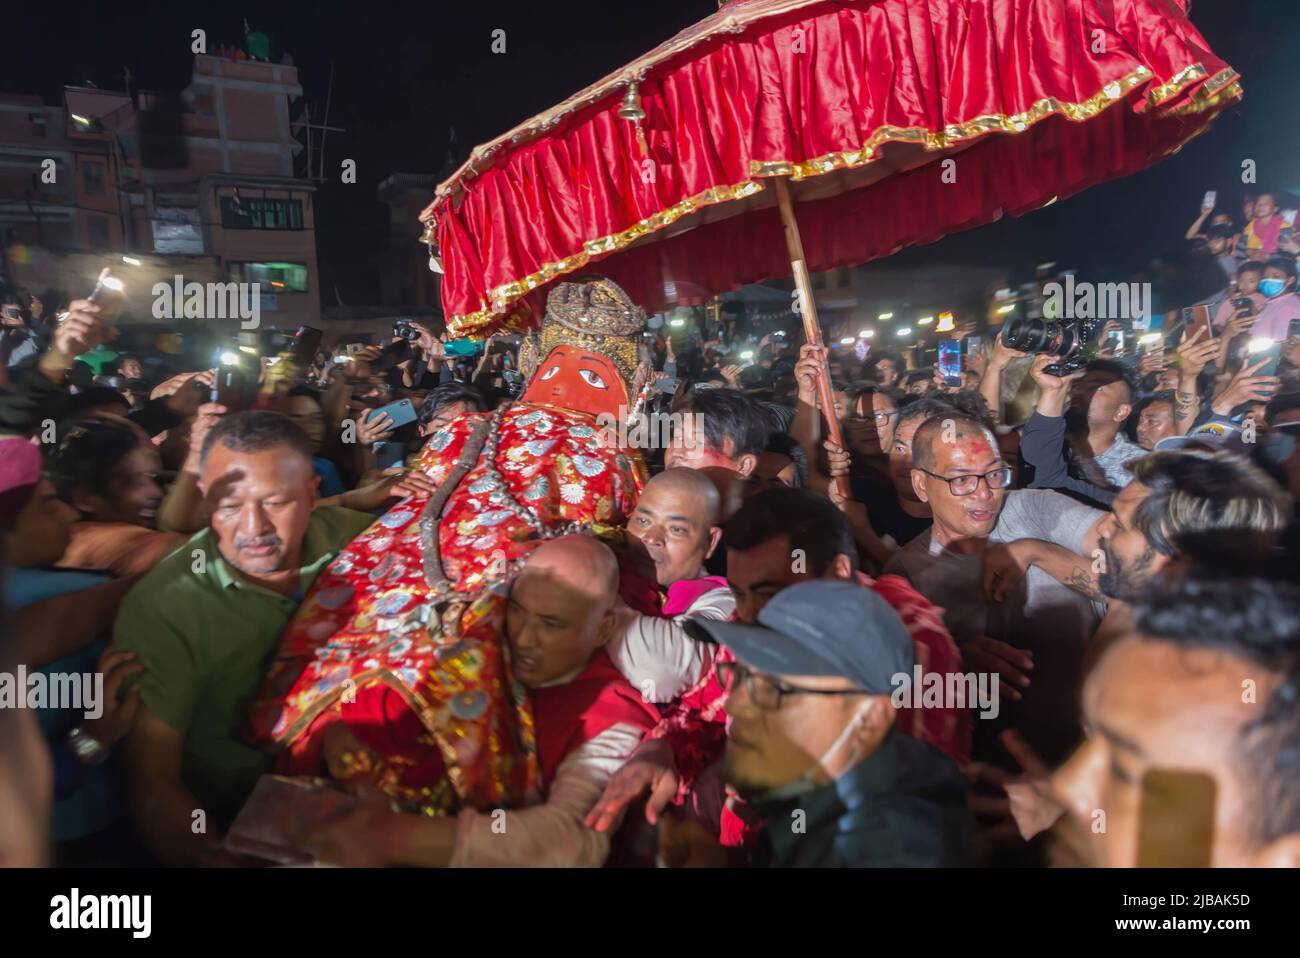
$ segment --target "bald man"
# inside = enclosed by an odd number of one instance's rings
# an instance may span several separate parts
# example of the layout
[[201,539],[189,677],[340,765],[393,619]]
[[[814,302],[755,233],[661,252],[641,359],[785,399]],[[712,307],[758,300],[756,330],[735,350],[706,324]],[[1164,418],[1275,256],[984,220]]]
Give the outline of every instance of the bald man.
[[736,604],[725,578],[707,575],[704,563],[720,543],[720,495],[713,481],[700,470],[673,468],[654,476],[645,486],[625,527],[633,548],[647,556],[664,597],[659,616],[641,614],[620,601],[616,608],[617,625],[608,649],[611,660],[648,702],[668,703],[697,683],[710,672],[715,646],[691,639],[682,624],[689,619],[727,620],[733,613]]
[[[609,839],[584,827],[583,821],[612,776],[659,717],[614,667],[603,649],[614,631],[618,581],[618,563],[608,547],[591,537],[569,536],[545,542],[534,551],[510,587],[505,618],[506,644],[513,672],[530,693],[545,801],[516,810],[466,808],[453,818],[438,819],[392,811],[384,795],[364,793],[360,807],[343,820],[316,832],[307,843],[321,860],[352,866],[598,867],[609,853]],[[349,749],[365,748],[354,739]]]

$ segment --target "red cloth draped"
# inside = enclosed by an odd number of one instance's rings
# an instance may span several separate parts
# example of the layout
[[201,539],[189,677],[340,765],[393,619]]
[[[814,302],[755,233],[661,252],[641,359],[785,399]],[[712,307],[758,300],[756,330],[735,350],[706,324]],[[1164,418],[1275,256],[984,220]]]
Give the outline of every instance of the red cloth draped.
[[541,768],[543,787],[549,788],[562,761],[570,752],[617,724],[627,724],[647,732],[656,726],[660,718],[658,711],[646,702],[614,665],[603,650],[597,650],[584,670],[570,682],[531,690],[530,695],[534,710],[538,760]]
[[[740,24],[667,57],[651,56],[638,92],[647,117],[640,124],[648,152],[643,155],[636,125],[618,116],[624,82],[604,81],[609,91],[570,113],[562,107],[513,133],[442,186],[425,216],[435,225],[443,268],[442,305],[461,333],[487,331],[527,295],[536,312],[540,285],[596,264],[649,310],[687,300],[678,284],[711,293],[790,272],[768,176],[790,174],[808,265],[813,271],[860,263],[1013,213],[1023,213],[1102,181],[1138,171],[1178,148],[1240,94],[1236,73],[1214,55],[1174,0],[846,0],[793,4],[786,0],[749,0],[718,12]],[[944,181],[938,158],[953,156],[955,182]]]

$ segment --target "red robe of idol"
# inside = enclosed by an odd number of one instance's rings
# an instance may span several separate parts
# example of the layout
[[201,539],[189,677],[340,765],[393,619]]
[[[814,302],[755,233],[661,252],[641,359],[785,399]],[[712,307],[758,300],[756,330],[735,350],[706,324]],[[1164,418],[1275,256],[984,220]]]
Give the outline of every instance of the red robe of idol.
[[[257,744],[284,749],[281,769],[290,774],[321,774],[321,735],[339,719],[386,760],[397,794],[429,810],[452,811],[465,804],[480,808],[510,807],[535,801],[545,789],[544,771],[552,770],[563,755],[543,747],[540,765],[534,735],[554,727],[554,740],[580,744],[627,716],[617,674],[601,654],[574,683],[581,709],[564,693],[547,690],[531,699],[511,676],[502,649],[501,590],[481,595],[459,618],[458,634],[441,635],[424,566],[420,520],[427,498],[405,499],[354,540],[321,575],[286,630],[251,719]],[[618,448],[596,420],[601,414],[616,415],[628,402],[621,378],[609,360],[559,345],[545,357],[522,400],[501,414],[495,457],[480,452],[447,500],[436,526],[441,564],[450,586],[460,593],[477,593],[503,562],[524,556],[541,540],[519,506],[553,530],[573,522],[617,526],[630,514],[646,476],[639,454]],[[493,417],[474,412],[459,417],[429,439],[417,465],[440,485],[455,469],[473,433]],[[557,715],[533,714],[553,702],[560,704]]]

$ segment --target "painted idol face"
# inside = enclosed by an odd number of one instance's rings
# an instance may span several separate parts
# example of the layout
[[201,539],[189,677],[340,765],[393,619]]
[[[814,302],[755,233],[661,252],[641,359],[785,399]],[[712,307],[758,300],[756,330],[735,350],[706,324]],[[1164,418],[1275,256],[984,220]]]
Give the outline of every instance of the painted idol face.
[[629,404],[627,390],[618,369],[609,359],[576,346],[564,344],[554,347],[539,365],[521,399],[526,402],[539,403],[592,414],[597,417],[606,414],[617,419]]

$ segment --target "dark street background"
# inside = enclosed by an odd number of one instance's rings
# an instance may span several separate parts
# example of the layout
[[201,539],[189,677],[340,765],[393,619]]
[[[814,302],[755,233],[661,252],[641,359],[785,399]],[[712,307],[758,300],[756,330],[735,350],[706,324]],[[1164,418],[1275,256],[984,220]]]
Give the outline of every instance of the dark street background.
[[[90,84],[121,90],[129,68],[132,88],[175,93],[189,82],[191,30],[205,28],[209,46],[243,43],[243,18],[271,38],[273,60],[287,50],[298,67],[306,96],[322,109],[334,70],[328,122],[347,131],[327,134],[325,170],[335,175],[315,194],[323,304],[376,302],[379,283],[368,256],[386,240],[386,211],[376,198],[376,185],[391,172],[438,173],[453,152],[456,163],[473,147],[560,100],[714,11],[714,0],[672,0],[635,4],[573,0],[546,4],[263,4],[248,10],[227,2],[95,4],[35,3],[9,5],[4,13],[5,54],[0,60],[0,85],[5,91],[38,93],[53,101],[64,84]],[[1044,259],[1090,271],[1133,272],[1153,257],[1177,250],[1207,188],[1219,190],[1219,208],[1240,217],[1242,159],[1256,160],[1260,189],[1300,191],[1300,127],[1295,114],[1300,77],[1300,49],[1294,41],[1300,21],[1298,0],[1196,0],[1191,17],[1216,52],[1244,74],[1245,102],[1176,156],[1139,175],[1100,187],[1022,219],[1011,219],[891,258],[894,266],[933,263],[1003,264],[1023,275]],[[357,184],[343,185],[336,176],[345,157],[357,161]],[[497,56],[489,50],[493,29],[506,30],[507,53]]]

